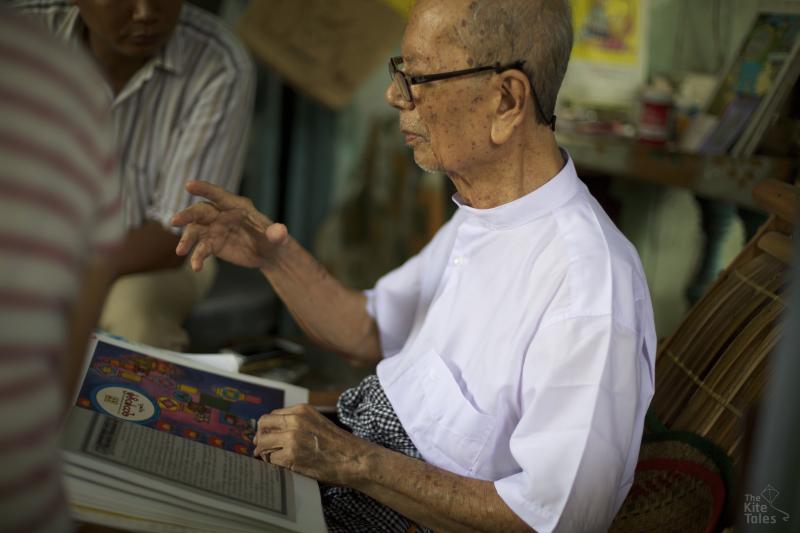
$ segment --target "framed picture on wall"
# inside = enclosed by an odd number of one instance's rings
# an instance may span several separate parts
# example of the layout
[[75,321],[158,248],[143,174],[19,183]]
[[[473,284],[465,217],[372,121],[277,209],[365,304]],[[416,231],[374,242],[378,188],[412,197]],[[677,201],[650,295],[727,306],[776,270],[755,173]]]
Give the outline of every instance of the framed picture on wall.
[[[761,0],[753,21],[738,50],[722,75],[705,114],[720,119],[704,143],[705,148],[714,147],[713,153],[729,152],[734,157],[747,157],[754,154],[766,130],[776,120],[778,111],[796,82],[800,73],[800,2],[793,0]],[[736,116],[735,123],[724,119]],[[737,131],[732,135],[734,126]]]

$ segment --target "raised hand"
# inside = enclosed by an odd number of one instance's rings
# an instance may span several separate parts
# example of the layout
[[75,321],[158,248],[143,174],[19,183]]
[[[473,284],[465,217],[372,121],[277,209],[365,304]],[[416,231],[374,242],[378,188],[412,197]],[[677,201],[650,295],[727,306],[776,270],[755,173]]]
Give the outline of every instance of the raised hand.
[[288,232],[284,225],[273,222],[257,210],[249,199],[232,194],[219,187],[203,181],[189,181],[186,186],[187,191],[194,195],[203,197],[206,201],[191,206],[175,215],[171,220],[172,225],[185,228],[176,249],[178,256],[186,256],[191,252],[191,266],[194,271],[199,271],[208,256],[213,255],[239,266],[261,268],[274,258],[279,249],[288,241]]

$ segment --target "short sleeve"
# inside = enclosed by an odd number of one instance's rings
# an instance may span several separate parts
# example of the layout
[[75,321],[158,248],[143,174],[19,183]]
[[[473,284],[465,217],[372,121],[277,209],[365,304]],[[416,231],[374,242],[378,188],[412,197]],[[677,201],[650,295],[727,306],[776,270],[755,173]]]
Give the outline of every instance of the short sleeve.
[[510,438],[510,450],[521,471],[494,482],[497,492],[510,508],[527,523],[541,533],[553,531],[606,531],[630,487],[642,433],[644,415],[653,392],[643,338],[634,331],[618,324],[609,316],[573,318],[554,323],[537,333],[527,353],[523,371],[521,392],[523,405],[520,420]]
[[416,255],[399,267],[382,277],[377,283],[373,289],[365,291],[367,298],[367,312],[376,322],[379,332],[382,351],[384,357],[390,357],[397,354],[403,347],[412,329],[419,299],[421,286],[421,255]]
[[203,180],[216,184],[229,191],[236,192],[240,183],[251,120],[255,85],[255,70],[249,58],[236,66],[220,71],[217,76],[207,81],[199,100],[182,121],[176,148],[165,160],[159,170],[162,176],[155,194],[156,202],[147,209],[146,218],[159,221],[168,230],[179,233],[180,229],[173,227],[169,221],[173,215],[189,206],[195,199],[183,187],[188,180]]

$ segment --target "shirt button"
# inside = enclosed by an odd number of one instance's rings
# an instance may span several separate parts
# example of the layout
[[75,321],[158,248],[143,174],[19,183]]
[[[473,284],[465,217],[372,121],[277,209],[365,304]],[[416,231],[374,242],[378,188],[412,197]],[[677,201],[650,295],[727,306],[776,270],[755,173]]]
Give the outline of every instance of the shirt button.
[[462,257],[457,257],[453,260],[453,264],[457,266],[459,266],[463,264],[464,262],[464,258]]

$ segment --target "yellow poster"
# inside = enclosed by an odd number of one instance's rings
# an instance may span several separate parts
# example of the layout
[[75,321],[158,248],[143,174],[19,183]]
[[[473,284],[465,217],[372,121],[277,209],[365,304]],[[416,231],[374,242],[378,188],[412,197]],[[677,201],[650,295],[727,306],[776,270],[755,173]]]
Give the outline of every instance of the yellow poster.
[[637,63],[639,51],[639,35],[640,31],[639,0],[572,0],[573,18],[575,38],[572,58],[627,65],[633,65]]
[[386,3],[392,7],[405,16],[408,17],[411,9],[416,0],[382,0]]

